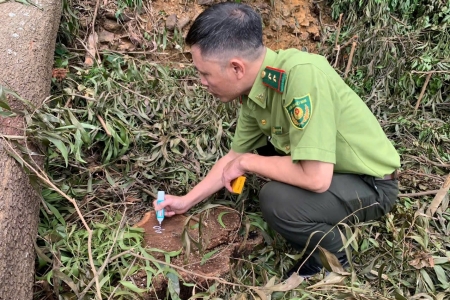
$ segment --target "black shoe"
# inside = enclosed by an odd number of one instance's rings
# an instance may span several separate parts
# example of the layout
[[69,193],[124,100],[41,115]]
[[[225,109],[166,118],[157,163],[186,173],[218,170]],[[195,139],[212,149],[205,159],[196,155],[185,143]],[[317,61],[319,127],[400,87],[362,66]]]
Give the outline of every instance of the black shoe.
[[[301,258],[285,275],[286,279],[290,277],[293,273],[297,272],[299,276],[306,278],[312,277],[314,275],[318,273],[322,270],[323,266],[321,262],[317,262],[315,258],[312,256],[307,259],[305,263],[305,258]],[[338,258],[339,263],[345,268],[348,264],[348,260],[346,255],[341,256],[343,257]]]
[[286,278],[289,278],[293,273],[297,273],[301,276],[307,278],[312,276],[320,272],[323,267],[321,263],[316,262],[316,260],[312,257],[308,258],[310,259],[306,260],[302,258],[285,274]]

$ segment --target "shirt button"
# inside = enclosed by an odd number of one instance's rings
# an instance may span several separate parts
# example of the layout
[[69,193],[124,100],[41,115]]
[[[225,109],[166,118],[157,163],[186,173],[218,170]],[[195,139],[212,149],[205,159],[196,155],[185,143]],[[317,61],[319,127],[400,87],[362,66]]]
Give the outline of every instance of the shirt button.
[[261,124],[264,125],[266,125],[266,120],[261,120]]
[[290,150],[290,146],[289,145],[285,147],[286,150]]

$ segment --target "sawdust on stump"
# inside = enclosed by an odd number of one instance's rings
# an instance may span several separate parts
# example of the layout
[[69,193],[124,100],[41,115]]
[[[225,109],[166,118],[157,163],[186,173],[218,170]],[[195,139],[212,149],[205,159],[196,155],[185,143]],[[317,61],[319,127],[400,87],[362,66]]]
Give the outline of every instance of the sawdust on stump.
[[[154,227],[159,225],[154,211],[149,212],[134,226],[144,228],[144,242],[146,248],[154,248],[169,252],[183,250],[179,256],[171,259],[171,264],[184,269],[176,269],[183,281],[196,284],[196,289],[202,289],[213,283],[210,277],[217,277],[226,278],[230,271],[230,258],[244,255],[263,242],[263,237],[259,235],[244,242],[238,233],[241,226],[241,221],[239,213],[233,210],[225,208],[213,208],[207,213],[203,212],[200,216],[193,216],[189,221],[187,216],[178,215],[165,219],[162,224],[162,233],[157,233]],[[191,251],[188,256],[183,248],[182,234],[185,227],[188,231],[190,236],[197,241],[201,238],[202,246],[202,254],[191,242]],[[152,284],[155,294],[159,295],[164,294],[167,287],[167,278],[159,275],[152,279]],[[139,272],[132,277],[139,287],[145,288],[147,281],[145,272]],[[158,259],[164,260],[164,254],[156,251],[151,253]],[[210,258],[202,262],[204,254],[217,250]],[[182,293],[190,294],[192,289],[180,285]],[[202,224],[201,237],[199,233],[199,220]],[[153,299],[149,293],[145,299]]]

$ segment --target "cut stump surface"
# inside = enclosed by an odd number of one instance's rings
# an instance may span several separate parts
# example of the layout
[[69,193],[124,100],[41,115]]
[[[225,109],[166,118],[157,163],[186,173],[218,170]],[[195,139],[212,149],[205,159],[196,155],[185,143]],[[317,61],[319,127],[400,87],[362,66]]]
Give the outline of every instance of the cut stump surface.
[[[144,228],[144,243],[146,248],[155,248],[167,252],[178,251],[183,248],[183,232],[186,227],[191,238],[197,242],[201,236],[202,249],[201,253],[191,241],[191,250],[188,257],[184,248],[179,256],[171,260],[171,264],[183,268],[177,271],[185,282],[194,283],[199,287],[205,287],[208,283],[208,278],[215,277],[226,277],[230,272],[230,258],[234,256],[241,256],[263,242],[262,236],[258,235],[254,238],[244,242],[239,233],[241,222],[240,214],[233,210],[225,208],[215,208],[190,218],[180,215],[165,219],[162,223],[162,233],[157,233],[154,227],[159,225],[154,211],[149,212],[134,226]],[[167,286],[167,279],[159,276],[153,280],[153,286],[158,293]],[[146,275],[142,272],[133,277],[135,281],[142,282],[143,287],[146,283]],[[163,259],[162,253],[154,252],[153,256]],[[216,251],[207,260],[204,255]],[[202,225],[198,224],[201,220]]]

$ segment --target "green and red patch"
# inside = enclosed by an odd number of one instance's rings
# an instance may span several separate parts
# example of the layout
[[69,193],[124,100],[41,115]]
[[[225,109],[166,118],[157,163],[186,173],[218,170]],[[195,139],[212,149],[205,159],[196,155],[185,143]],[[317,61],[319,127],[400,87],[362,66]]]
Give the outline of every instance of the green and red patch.
[[308,123],[311,117],[312,113],[312,104],[311,99],[309,94],[299,98],[293,98],[290,103],[284,106],[289,116],[289,118],[294,127],[298,129],[304,129]]

